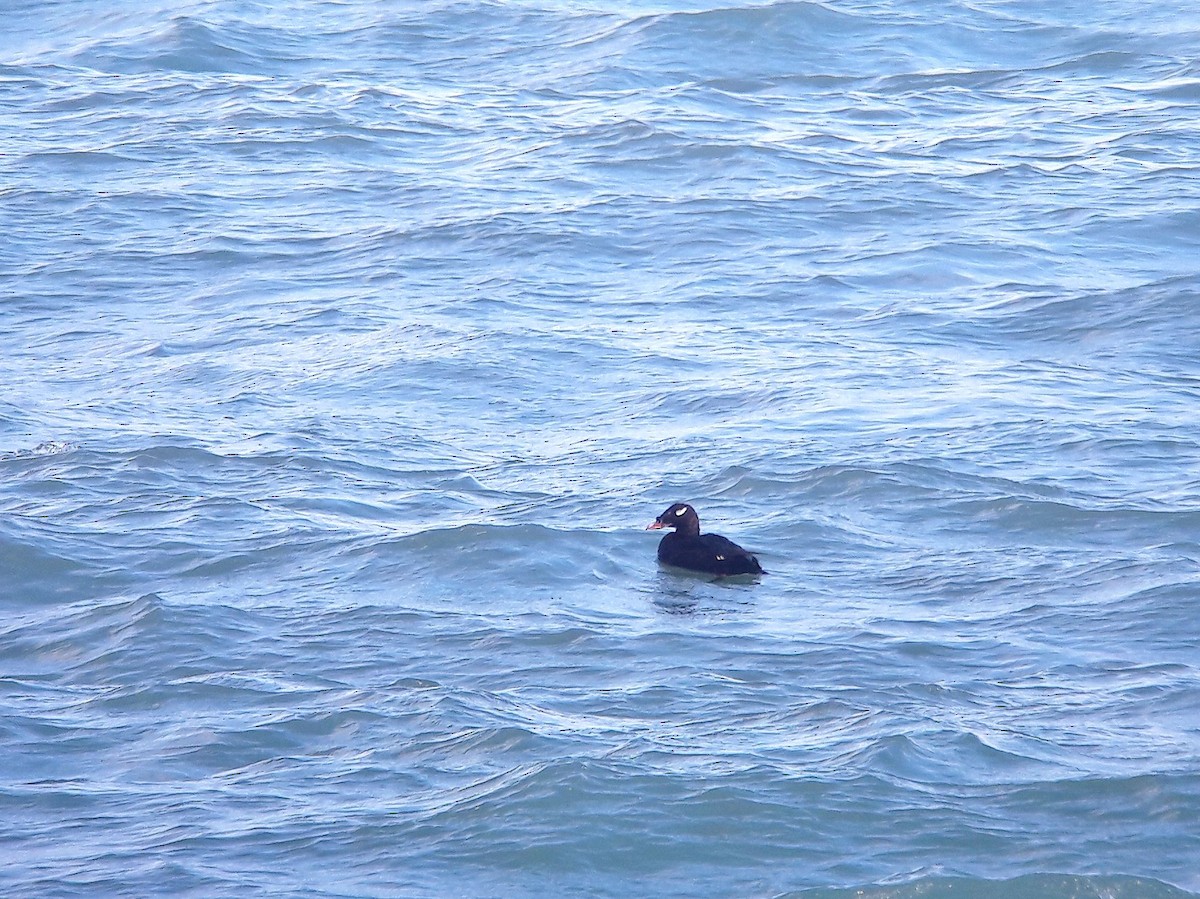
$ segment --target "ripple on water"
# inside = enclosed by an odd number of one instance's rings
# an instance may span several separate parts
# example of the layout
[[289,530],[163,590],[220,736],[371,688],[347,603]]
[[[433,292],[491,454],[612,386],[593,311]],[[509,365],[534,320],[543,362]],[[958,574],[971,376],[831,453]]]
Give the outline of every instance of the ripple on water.
[[[1183,896],[1195,889],[1197,488],[1196,251],[1195,14],[1115,2],[1081,13],[1038,4],[833,7],[807,2],[677,8],[458,3],[394,8],[326,4],[98,10],[84,0],[8,11],[0,88],[23,98],[0,109],[6,290],[0,340],[0,677],[1,837],[13,850],[0,878],[8,894],[119,894],[590,895]],[[752,584],[660,570],[646,522],[676,500],[695,503],[705,526],[755,550],[771,574]]]

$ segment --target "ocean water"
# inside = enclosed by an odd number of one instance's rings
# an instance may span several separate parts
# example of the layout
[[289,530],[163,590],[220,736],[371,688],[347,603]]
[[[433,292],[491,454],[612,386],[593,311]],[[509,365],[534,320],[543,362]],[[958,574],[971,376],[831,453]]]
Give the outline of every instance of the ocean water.
[[[334,2],[6,0],[0,34],[0,892],[7,896],[616,897],[1103,897],[1200,897],[1200,10],[1188,2],[986,0],[775,2]],[[676,499],[694,503],[704,525],[757,551],[769,575],[723,581],[659,569],[647,523]]]

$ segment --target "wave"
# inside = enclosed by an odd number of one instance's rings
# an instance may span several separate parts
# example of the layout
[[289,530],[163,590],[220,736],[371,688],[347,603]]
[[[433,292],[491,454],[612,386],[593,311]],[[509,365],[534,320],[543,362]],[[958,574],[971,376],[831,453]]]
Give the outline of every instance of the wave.
[[1095,346],[1101,341],[1124,341],[1131,332],[1147,335],[1177,335],[1180,340],[1192,341],[1200,339],[1200,315],[1197,311],[1197,302],[1200,298],[1200,281],[1191,275],[1172,277],[1136,286],[1097,290],[1065,296],[1023,290],[1021,296],[1002,299],[979,310],[978,316],[998,337],[1055,343],[1083,341]]
[[1193,899],[1197,894],[1153,878],[1117,875],[1091,874],[1051,874],[1047,873],[995,880],[960,876],[922,874],[899,883],[857,886],[850,888],[805,890],[780,894],[791,899],[1069,899]]

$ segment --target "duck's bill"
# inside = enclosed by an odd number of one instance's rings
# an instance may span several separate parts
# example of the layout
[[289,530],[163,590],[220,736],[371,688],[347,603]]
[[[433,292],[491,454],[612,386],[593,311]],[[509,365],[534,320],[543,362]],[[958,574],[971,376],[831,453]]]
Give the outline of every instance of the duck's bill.
[[654,530],[661,529],[665,526],[660,520],[656,520],[645,527],[646,530]]

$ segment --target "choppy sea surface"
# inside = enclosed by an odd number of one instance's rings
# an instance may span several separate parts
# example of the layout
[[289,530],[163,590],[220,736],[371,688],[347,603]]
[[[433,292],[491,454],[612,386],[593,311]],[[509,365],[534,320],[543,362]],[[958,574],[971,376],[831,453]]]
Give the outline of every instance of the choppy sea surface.
[[[127,2],[6,0],[0,37],[0,885],[4,896],[619,897],[1197,897],[1200,886],[1200,6],[1127,0],[829,0],[825,2]],[[694,503],[704,525],[758,552],[768,576],[720,581],[658,568],[648,522],[676,499]]]

